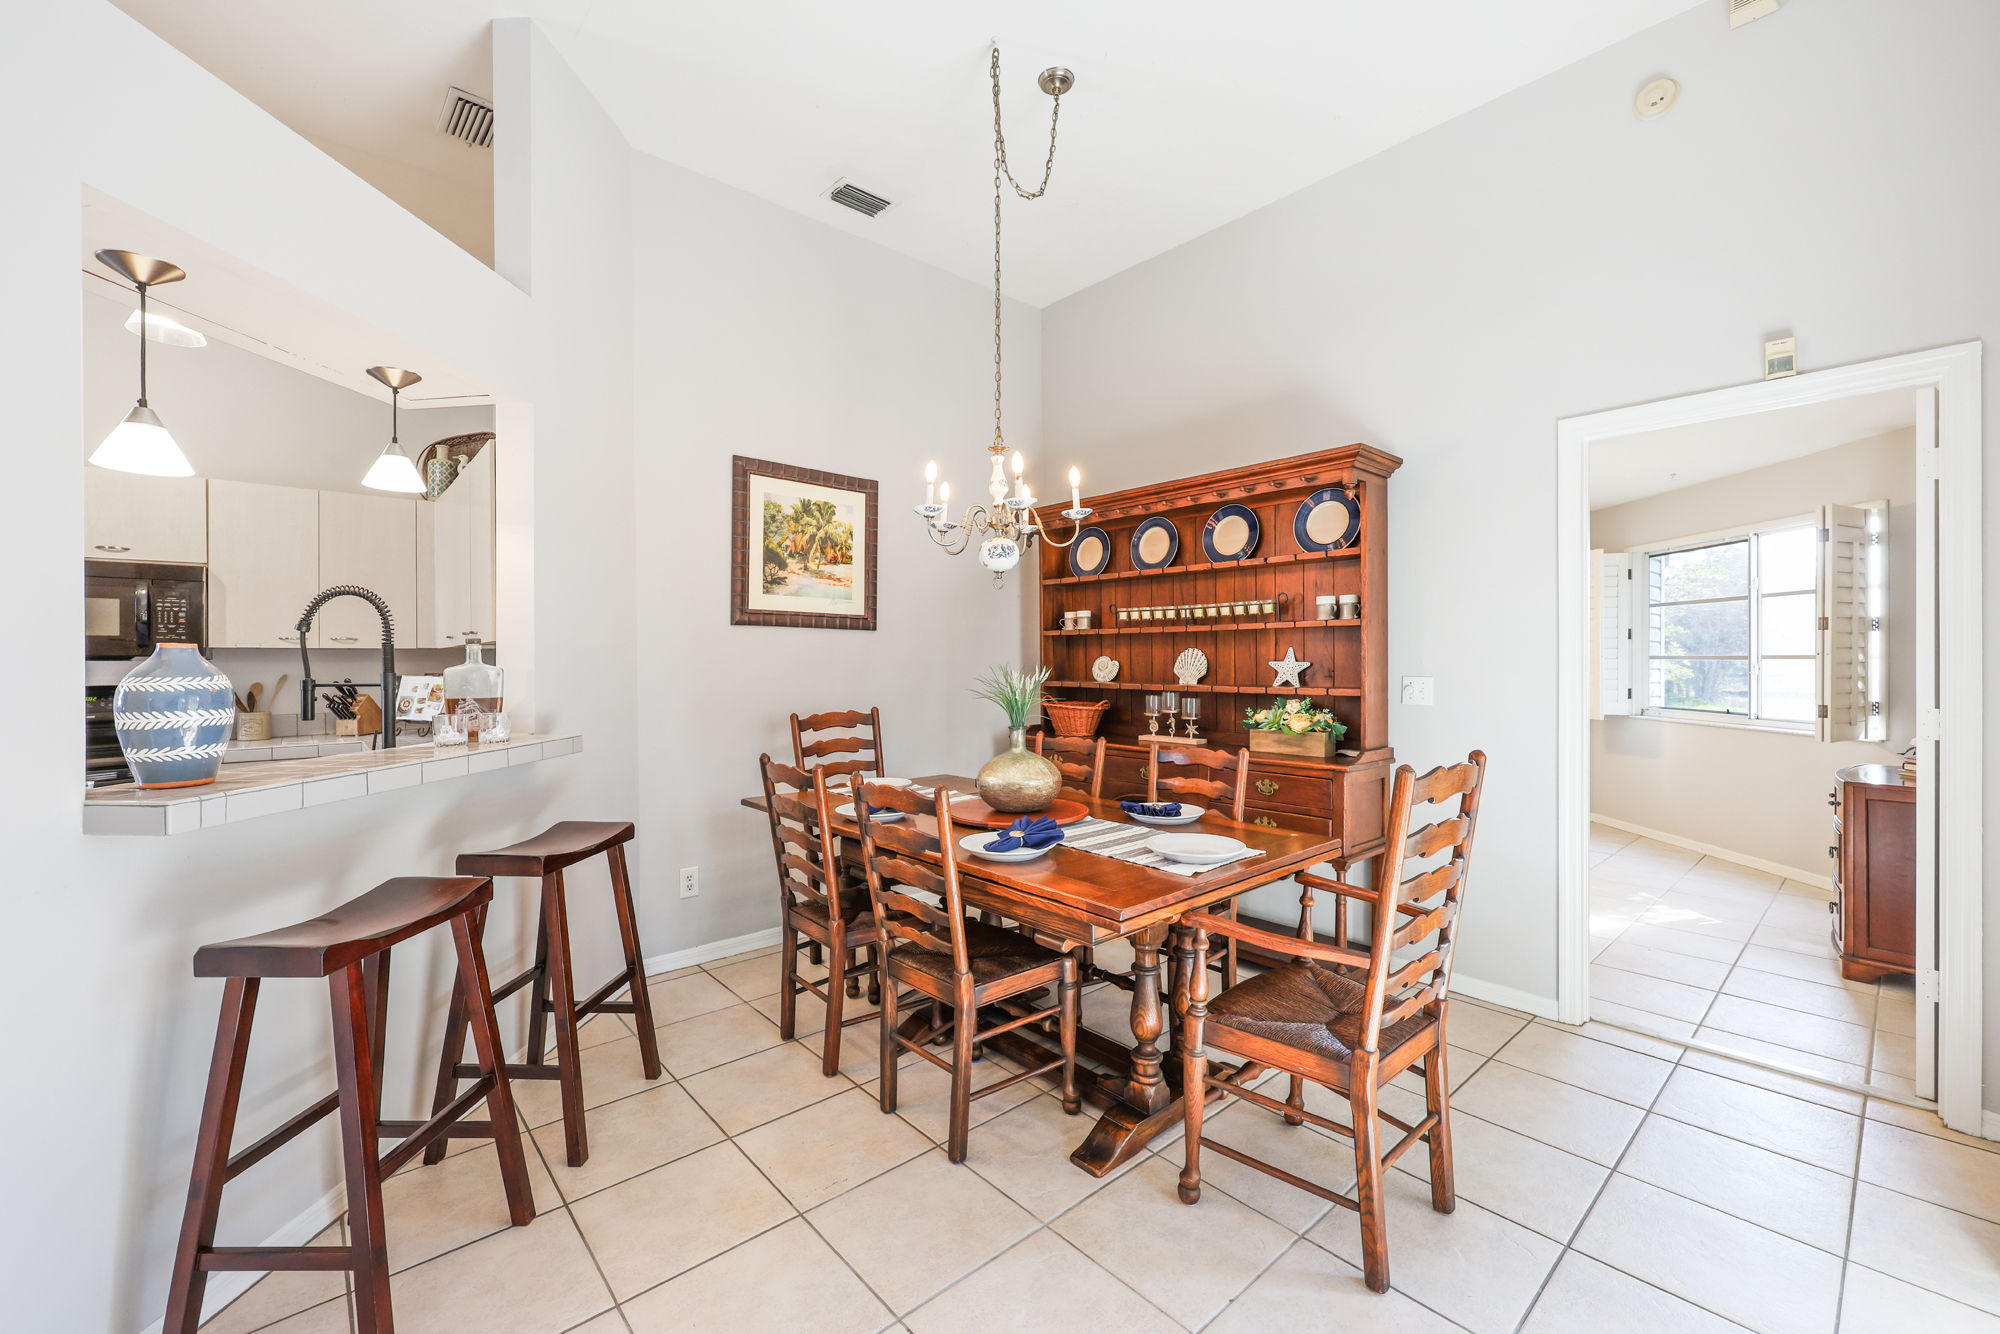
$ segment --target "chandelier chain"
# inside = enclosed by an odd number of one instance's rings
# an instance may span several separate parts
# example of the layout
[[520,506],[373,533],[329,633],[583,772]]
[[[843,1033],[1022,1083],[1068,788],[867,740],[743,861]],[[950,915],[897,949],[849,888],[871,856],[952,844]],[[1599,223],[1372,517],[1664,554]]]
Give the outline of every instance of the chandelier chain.
[[990,72],[994,121],[994,213],[994,309],[993,322],[994,344],[994,453],[1004,450],[1002,418],[1003,366],[1002,311],[1002,217],[1003,183],[1010,185],[1020,198],[1030,200],[1041,198],[1049,186],[1057,144],[1062,93],[1055,92],[1048,149],[1041,183],[1032,191],[1025,188],[1014,178],[1009,165],[1001,112],[1000,49],[995,45],[991,53]]

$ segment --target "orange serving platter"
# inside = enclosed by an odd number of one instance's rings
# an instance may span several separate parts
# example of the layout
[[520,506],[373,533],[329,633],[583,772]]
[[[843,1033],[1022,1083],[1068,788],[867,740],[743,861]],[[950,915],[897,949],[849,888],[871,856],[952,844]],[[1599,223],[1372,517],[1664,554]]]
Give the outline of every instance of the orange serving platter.
[[1019,819],[1040,816],[1051,818],[1059,825],[1073,824],[1090,814],[1084,803],[1069,799],[1059,798],[1043,811],[1024,813],[1009,813],[996,811],[976,796],[966,796],[953,801],[949,809],[955,823],[976,827],[1004,829]]

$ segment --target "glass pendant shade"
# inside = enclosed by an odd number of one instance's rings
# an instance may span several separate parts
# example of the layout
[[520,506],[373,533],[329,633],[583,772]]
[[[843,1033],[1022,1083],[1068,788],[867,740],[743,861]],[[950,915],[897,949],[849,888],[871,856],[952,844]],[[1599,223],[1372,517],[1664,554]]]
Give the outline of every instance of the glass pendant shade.
[[139,334],[143,327],[145,337],[155,342],[171,346],[191,348],[205,347],[208,341],[205,335],[167,316],[149,311],[143,314],[135,308],[123,325],[127,332]]
[[137,405],[91,454],[89,461],[93,465],[123,472],[159,476],[193,476],[194,470],[168,431],[149,407]]
[[422,493],[426,488],[414,461],[404,452],[399,444],[392,443],[375,461],[363,479],[363,485],[371,489],[407,493]]

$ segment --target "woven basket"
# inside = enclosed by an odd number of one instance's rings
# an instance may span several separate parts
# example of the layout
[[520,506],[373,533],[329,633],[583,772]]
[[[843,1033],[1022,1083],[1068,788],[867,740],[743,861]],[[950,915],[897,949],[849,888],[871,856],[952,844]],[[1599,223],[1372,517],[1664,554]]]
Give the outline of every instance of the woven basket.
[[1089,737],[1095,734],[1103,714],[1110,706],[1109,700],[1087,702],[1047,700],[1043,701],[1046,714],[1056,735],[1060,737]]

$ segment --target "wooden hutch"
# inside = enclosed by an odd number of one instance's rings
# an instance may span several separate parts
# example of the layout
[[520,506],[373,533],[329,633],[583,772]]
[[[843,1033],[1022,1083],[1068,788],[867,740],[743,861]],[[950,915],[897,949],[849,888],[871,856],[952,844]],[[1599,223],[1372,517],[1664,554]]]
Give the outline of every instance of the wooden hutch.
[[[1200,744],[1236,749],[1247,745],[1244,711],[1296,696],[1333,711],[1347,727],[1333,762],[1253,753],[1249,808],[1256,823],[1340,834],[1347,841],[1347,860],[1366,860],[1381,850],[1393,755],[1387,736],[1386,486],[1401,459],[1359,444],[1123,490],[1086,500],[1095,512],[1085,523],[1108,534],[1112,558],[1100,574],[1072,575],[1069,549],[1040,544],[1040,631],[1049,695],[1062,700],[1111,701],[1097,730],[1108,739],[1105,794],[1115,796],[1144,792],[1152,746],[1143,704],[1146,694],[1170,691],[1200,699]],[[1294,518],[1306,498],[1330,486],[1347,492],[1360,503],[1359,531],[1349,544],[1327,552],[1303,548],[1294,535]],[[1209,561],[1203,547],[1203,529],[1216,508],[1234,502],[1254,511],[1262,533],[1256,546],[1240,560]],[[1135,530],[1154,516],[1168,519],[1178,532],[1179,554],[1163,569],[1136,569],[1131,547]],[[1274,688],[1272,666],[1289,648],[1310,665],[1297,688]],[[1271,614],[1153,615],[1155,609],[1212,608],[1267,600],[1277,604]],[[1177,684],[1173,664],[1190,647],[1207,655],[1208,671],[1195,685]],[[1318,619],[1318,598],[1358,595],[1358,615],[1349,619]],[[1102,655],[1120,663],[1114,681],[1094,681],[1091,664]],[[1063,629],[1064,612],[1090,611],[1090,629]],[[1148,608],[1148,619],[1120,622],[1119,608]]]

